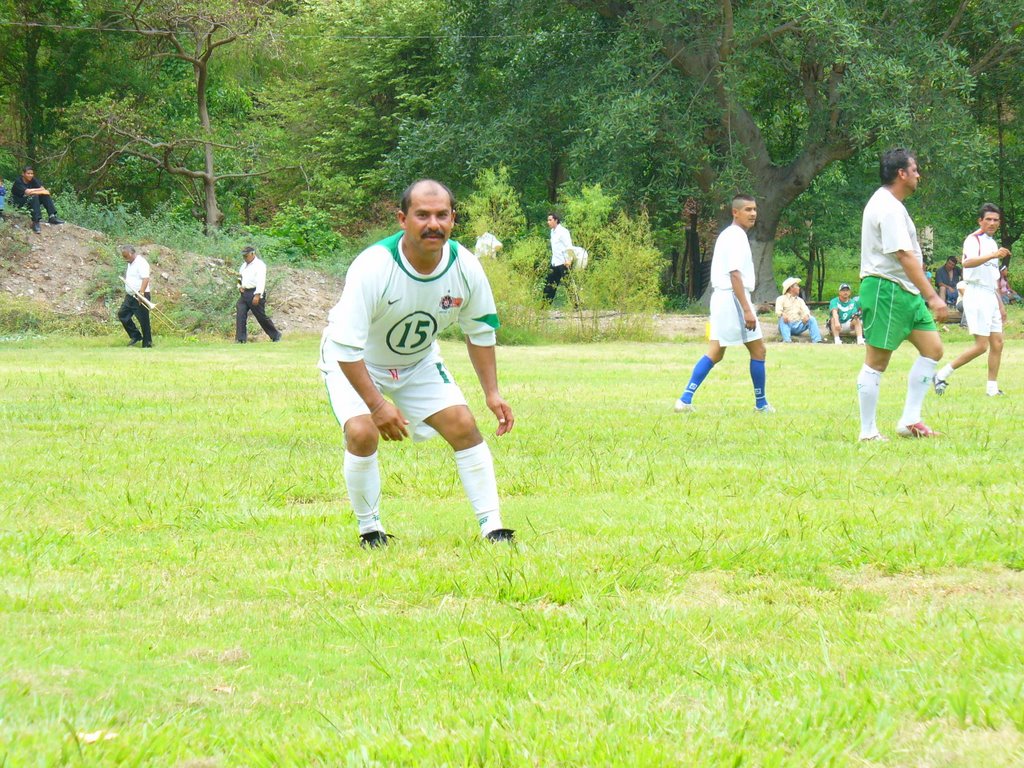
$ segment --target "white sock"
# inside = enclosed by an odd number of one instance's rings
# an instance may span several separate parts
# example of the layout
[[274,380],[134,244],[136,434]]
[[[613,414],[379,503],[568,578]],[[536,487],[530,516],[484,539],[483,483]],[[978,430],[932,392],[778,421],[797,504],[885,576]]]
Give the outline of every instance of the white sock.
[[503,527],[500,511],[493,460],[487,442],[483,442],[471,448],[455,452],[455,458],[459,475],[468,498],[472,506],[480,528],[481,536],[485,536],[492,531]]
[[908,376],[908,388],[904,411],[899,423],[904,426],[919,423],[921,419],[921,409],[926,395],[931,388],[938,361],[921,356],[914,363]]
[[954,370],[950,364],[946,364],[936,375],[936,378],[943,380],[948,380],[953,374]]
[[841,345],[842,343],[840,337],[837,335],[834,340],[834,343],[837,345]]
[[380,521],[379,508],[381,485],[378,462],[378,453],[374,452],[371,456],[365,457],[356,456],[346,450],[344,458],[344,473],[349,499],[357,519],[360,534],[376,531],[383,531]]
[[857,340],[857,344],[862,345],[866,342],[865,341],[862,335],[858,335]]
[[861,422],[860,439],[872,437],[878,433],[876,415],[882,372],[875,370],[864,364],[857,380],[857,385]]
[[998,386],[997,381],[993,380],[989,380],[987,383],[986,391],[988,395],[993,395],[997,394],[999,390]]

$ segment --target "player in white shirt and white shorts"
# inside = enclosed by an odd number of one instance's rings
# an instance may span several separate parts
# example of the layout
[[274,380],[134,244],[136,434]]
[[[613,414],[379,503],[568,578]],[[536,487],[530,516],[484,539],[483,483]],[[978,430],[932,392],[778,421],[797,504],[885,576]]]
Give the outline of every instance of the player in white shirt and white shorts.
[[1001,225],[1001,210],[993,203],[985,203],[980,207],[978,220],[979,228],[965,239],[963,249],[964,280],[967,285],[963,298],[963,313],[969,330],[975,339],[975,344],[938,372],[934,382],[936,392],[941,395],[945,392],[953,372],[972,360],[988,352],[988,377],[985,390],[988,396],[1004,395],[998,386],[998,374],[1004,342],[1003,333],[1006,312],[998,292],[1000,269],[1000,260],[1010,256],[1010,251],[996,242],[993,236]]
[[491,541],[512,541],[512,531],[502,526],[492,457],[461,392],[444,363],[436,339],[444,329],[458,322],[466,338],[467,349],[490,409],[498,420],[498,437],[510,431],[515,421],[511,409],[498,392],[494,349],[498,319],[491,290],[480,262],[469,250],[449,239],[455,219],[453,196],[446,186],[432,180],[419,180],[406,189],[397,218],[403,230],[363,251],[350,266],[341,300],[331,311],[321,340],[319,366],[324,376],[332,409],[346,436],[345,475],[349,498],[357,518],[362,546],[385,546],[390,538],[381,525],[379,508],[381,485],[376,452],[379,440],[425,439],[439,433],[453,447],[458,471],[477,518],[481,535]]
[[673,407],[677,413],[694,412],[692,401],[696,391],[715,365],[723,359],[726,347],[745,345],[750,353],[750,373],[755,395],[755,410],[760,413],[771,413],[775,411],[768,403],[765,391],[765,362],[766,352],[762,332],[751,302],[751,292],[755,289],[756,275],[747,232],[755,225],[757,216],[756,202],[751,195],[739,194],[732,199],[733,223],[722,232],[716,240],[710,274],[712,292],[709,309],[710,339],[707,353],[694,366],[688,385]]

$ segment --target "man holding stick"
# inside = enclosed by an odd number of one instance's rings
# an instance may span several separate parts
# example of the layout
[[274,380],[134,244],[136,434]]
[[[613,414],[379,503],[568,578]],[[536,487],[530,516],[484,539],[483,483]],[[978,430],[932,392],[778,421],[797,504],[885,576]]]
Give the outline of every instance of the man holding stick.
[[[126,288],[126,295],[117,315],[130,339],[128,346],[134,346],[141,341],[143,349],[153,347],[149,309],[151,296],[150,265],[142,255],[137,253],[134,245],[121,245],[119,250],[127,265],[123,281]],[[137,328],[133,319],[137,317],[139,324]]]

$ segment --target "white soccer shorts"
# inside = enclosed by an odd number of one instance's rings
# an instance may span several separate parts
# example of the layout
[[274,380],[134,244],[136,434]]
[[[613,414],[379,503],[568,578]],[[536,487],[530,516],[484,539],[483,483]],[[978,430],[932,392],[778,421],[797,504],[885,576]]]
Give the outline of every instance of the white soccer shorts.
[[[743,317],[743,312],[740,302],[732,291],[716,290],[711,294],[710,305],[710,340],[716,340],[723,347],[740,345],[763,338],[762,330],[759,321],[753,330],[746,329]],[[750,302],[750,294],[746,293],[747,301]]]
[[1002,333],[1003,327],[1000,309],[999,299],[995,292],[969,285],[964,295],[963,304],[963,313],[971,335],[988,336],[994,333]]
[[[390,369],[365,364],[370,376],[381,393],[392,400],[409,422],[409,430],[415,442],[426,440],[438,434],[423,421],[448,407],[467,404],[462,392],[445,366],[440,354],[432,353],[418,363],[404,368]],[[342,428],[353,417],[370,414],[369,409],[339,368],[323,374],[333,412]]]

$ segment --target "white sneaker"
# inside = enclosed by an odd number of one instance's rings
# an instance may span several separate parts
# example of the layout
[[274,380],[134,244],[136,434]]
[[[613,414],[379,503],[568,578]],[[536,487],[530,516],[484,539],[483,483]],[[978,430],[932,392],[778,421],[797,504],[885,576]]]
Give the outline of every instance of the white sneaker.
[[838,337],[836,337],[834,341],[835,344],[838,345],[842,345],[842,342],[840,338]]
[[675,413],[691,413],[695,412],[694,406],[690,403],[686,403],[679,398],[675,403],[673,409]]
[[993,392],[991,391],[990,391],[985,394],[990,397],[1003,396],[1006,394],[1001,390],[997,390]]
[[862,338],[861,338],[857,340],[857,344],[860,345],[865,345],[865,340]]
[[760,407],[755,407],[755,413],[762,414],[773,414],[777,411],[769,404],[764,405],[766,406]]

